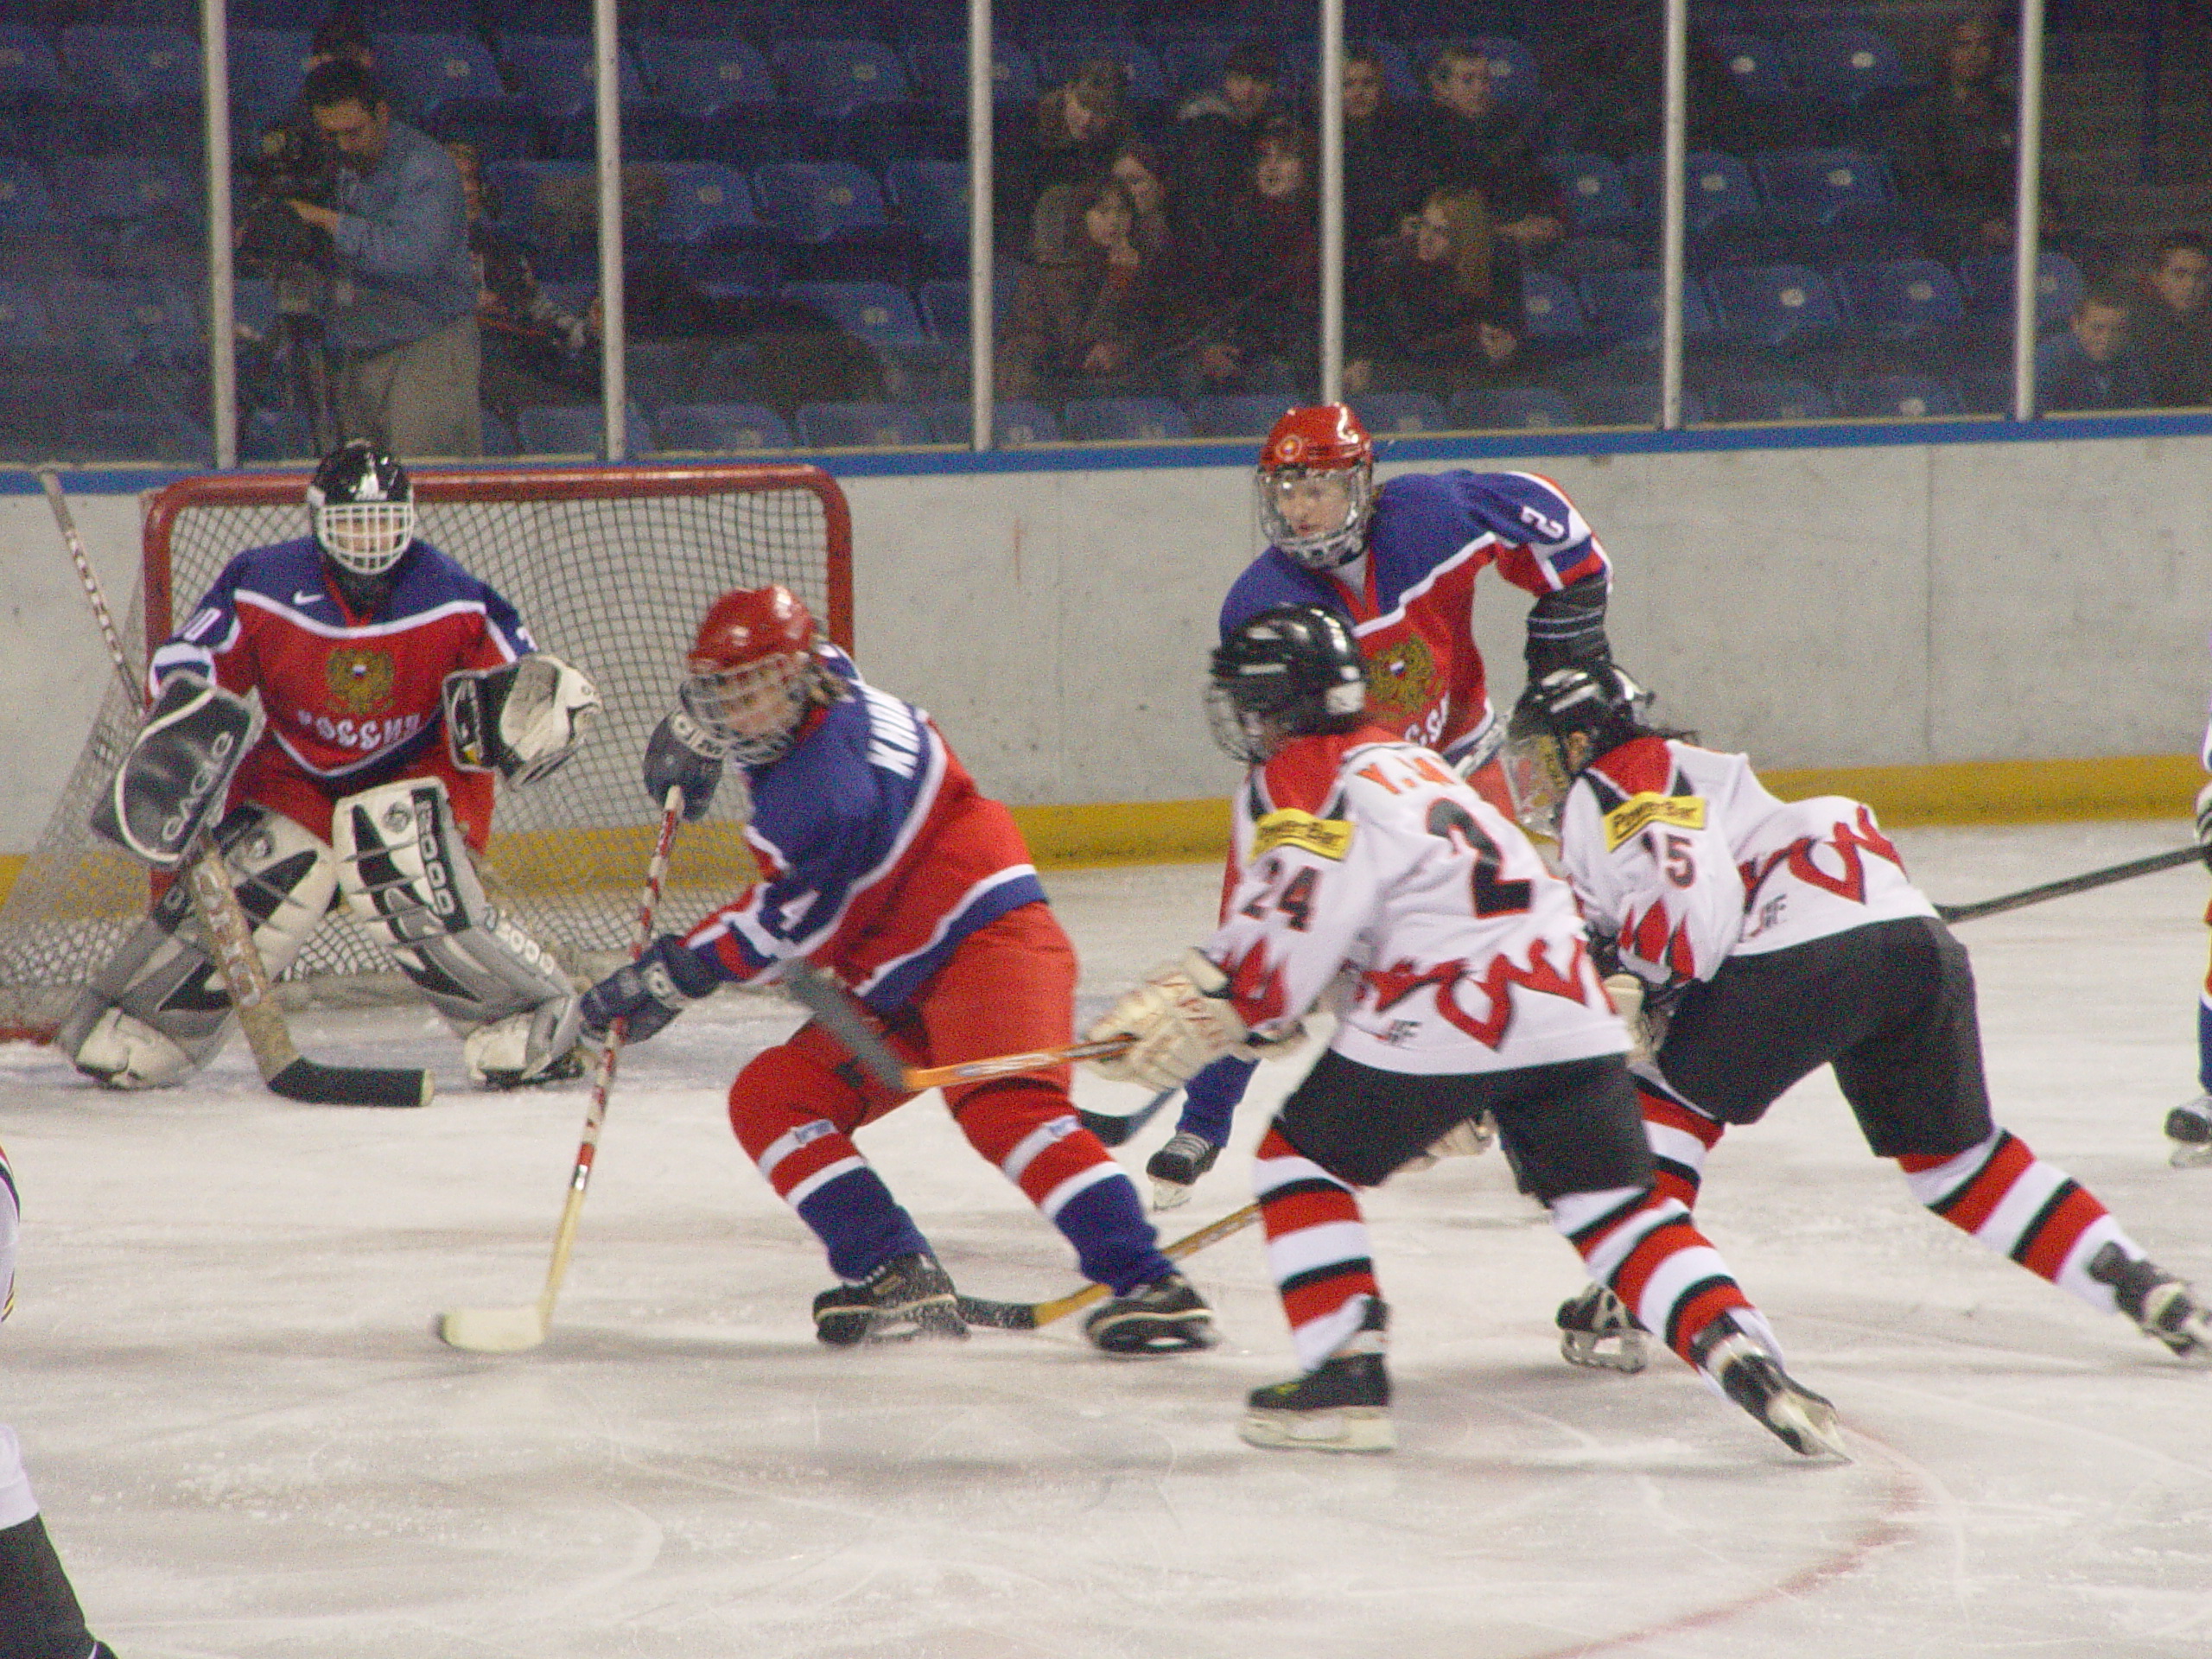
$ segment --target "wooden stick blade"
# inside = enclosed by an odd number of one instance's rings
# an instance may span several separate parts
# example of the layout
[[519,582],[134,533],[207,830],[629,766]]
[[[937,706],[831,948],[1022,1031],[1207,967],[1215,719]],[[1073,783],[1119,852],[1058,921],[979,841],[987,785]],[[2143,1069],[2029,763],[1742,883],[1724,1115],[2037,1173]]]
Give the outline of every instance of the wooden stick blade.
[[542,1344],[549,1329],[543,1305],[536,1303],[520,1307],[458,1309],[442,1313],[434,1328],[439,1338],[449,1345],[469,1351],[493,1353],[520,1352]]

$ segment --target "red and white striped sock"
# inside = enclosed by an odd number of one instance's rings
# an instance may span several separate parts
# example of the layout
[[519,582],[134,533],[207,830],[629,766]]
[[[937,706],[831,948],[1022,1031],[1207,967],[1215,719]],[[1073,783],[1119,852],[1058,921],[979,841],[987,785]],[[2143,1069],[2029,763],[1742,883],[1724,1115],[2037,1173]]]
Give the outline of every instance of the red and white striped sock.
[[2118,1311],[2113,1286],[2089,1276],[2088,1266],[2106,1243],[2116,1243],[2129,1260],[2141,1260],[2145,1252],[2122,1230],[2099,1199],[2057,1167],[2041,1160],[2019,1138],[1999,1128],[1978,1145],[1948,1157],[1909,1154],[1897,1159],[1916,1199],[1955,1226],[2102,1312]]
[[1367,1233],[1356,1192],[1298,1152],[1276,1128],[1270,1127],[1255,1154],[1255,1188],[1261,1203],[1269,1268],[1281,1297],[1299,1363],[1309,1373],[1325,1363],[1363,1325],[1369,1299],[1380,1300]]

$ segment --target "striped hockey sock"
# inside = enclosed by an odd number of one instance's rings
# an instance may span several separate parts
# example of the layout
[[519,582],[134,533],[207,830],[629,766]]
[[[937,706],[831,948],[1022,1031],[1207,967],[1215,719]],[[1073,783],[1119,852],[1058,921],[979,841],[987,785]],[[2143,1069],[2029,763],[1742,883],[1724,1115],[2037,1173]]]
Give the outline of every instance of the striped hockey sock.
[[1283,1302],[1298,1362],[1307,1373],[1316,1370],[1362,1326],[1370,1300],[1380,1300],[1367,1232],[1355,1190],[1300,1154],[1275,1127],[1270,1126],[1255,1154],[1255,1187],[1261,1204],[1269,1268]]
[[757,1160],[760,1173],[824,1243],[832,1269],[846,1281],[856,1282],[896,1255],[928,1249],[927,1241],[849,1137],[824,1118],[793,1128],[773,1141]]
[[1693,1340],[1722,1313],[1732,1313],[1779,1357],[1771,1332],[1718,1252],[1695,1226],[1681,1200],[1649,1189],[1620,1188],[1564,1195],[1551,1205],[1554,1227],[1582,1254],[1592,1279],[1611,1287],[1642,1325],[1694,1367]]
[[1981,1143],[1949,1157],[1907,1154],[1897,1160],[1916,1199],[1954,1226],[2101,1311],[2118,1311],[2113,1287],[2090,1275],[2088,1265],[2106,1243],[2116,1243],[2128,1260],[2141,1260],[2145,1252],[2121,1230],[2100,1200],[2061,1170],[2038,1159],[2019,1138],[1999,1128]]
[[1656,1164],[1656,1190],[1660,1197],[1677,1199],[1686,1210],[1694,1208],[1700,1190],[1704,1160],[1725,1133],[1725,1125],[1690,1108],[1677,1097],[1641,1077],[1637,1081],[1638,1100]]

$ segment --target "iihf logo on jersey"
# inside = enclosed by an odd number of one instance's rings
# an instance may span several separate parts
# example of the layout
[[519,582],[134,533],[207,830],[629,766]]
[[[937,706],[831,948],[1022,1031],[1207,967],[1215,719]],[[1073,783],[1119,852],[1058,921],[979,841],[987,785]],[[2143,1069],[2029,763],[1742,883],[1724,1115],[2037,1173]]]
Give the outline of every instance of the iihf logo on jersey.
[[1369,702],[1382,722],[1415,716],[1433,701],[1439,692],[1439,676],[1433,651],[1427,640],[1415,633],[1396,641],[1370,659],[1368,679]]
[[356,647],[333,650],[326,662],[326,687],[338,703],[354,715],[366,715],[383,709],[391,703],[396,677],[395,660],[387,652]]

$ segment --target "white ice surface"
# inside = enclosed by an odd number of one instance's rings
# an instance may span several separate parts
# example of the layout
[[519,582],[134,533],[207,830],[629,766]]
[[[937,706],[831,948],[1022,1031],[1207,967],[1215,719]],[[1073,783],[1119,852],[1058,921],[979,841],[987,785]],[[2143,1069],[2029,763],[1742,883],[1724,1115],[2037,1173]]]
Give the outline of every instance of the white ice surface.
[[[1354,1460],[1246,1448],[1233,1432],[1243,1391],[1293,1369],[1252,1230],[1192,1260],[1228,1336],[1213,1354],[1148,1363],[1106,1360],[1067,1325],[931,1347],[829,1353],[812,1339],[807,1304],[829,1279],[817,1248],[736,1148],[722,1113],[728,1077],[796,1016],[766,999],[723,997],[625,1058],[575,1261],[545,1347],[496,1359],[446,1350],[429,1333],[441,1308],[529,1302],[540,1288],[587,1099],[582,1085],[506,1097],[467,1093],[454,1044],[425,1011],[301,1015],[302,1047],[329,1061],[433,1064],[447,1092],[421,1112],[302,1108],[267,1096],[238,1043],[193,1087],[147,1097],[100,1093],[43,1050],[0,1048],[0,1124],[25,1200],[18,1312],[0,1340],[0,1397],[94,1624],[126,1659],[479,1659],[765,1655],[893,1659],[1491,1659],[1603,1653],[1707,1659],[2174,1656],[2212,1653],[2212,1380],[1916,1210],[1891,1166],[1871,1159],[1825,1077],[1717,1150],[1700,1215],[1783,1336],[1795,1372],[1836,1401],[1859,1457],[1848,1467],[1805,1464],[1663,1355],[1642,1377],[1572,1371],[1558,1360],[1550,1316],[1580,1267],[1492,1155],[1403,1178],[1371,1199],[1377,1266],[1392,1305],[1398,1452]],[[2159,1261],[2212,1286],[2212,1171],[2169,1169],[2160,1122],[2192,1086],[2204,876],[2187,869],[1969,925],[1999,1119],[2101,1196]],[[931,1096],[860,1137],[968,1290],[1027,1300],[1074,1287],[1066,1247],[958,1138]],[[1084,957],[1086,1007],[1205,930],[1217,873],[1190,866],[1054,877],[1053,895]],[[2164,823],[1904,834],[1923,884],[1955,903],[2178,843],[2186,826]],[[1247,1201],[1248,1150],[1302,1060],[1264,1067],[1224,1162],[1162,1226],[1177,1236]],[[1133,1171],[1170,1128],[1160,1122],[1122,1154]],[[1086,1103],[1128,1104],[1129,1091],[1087,1079]]]

